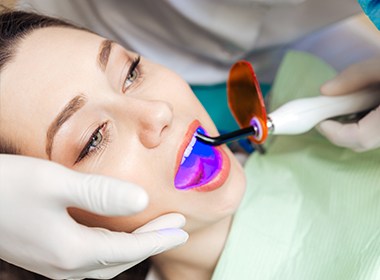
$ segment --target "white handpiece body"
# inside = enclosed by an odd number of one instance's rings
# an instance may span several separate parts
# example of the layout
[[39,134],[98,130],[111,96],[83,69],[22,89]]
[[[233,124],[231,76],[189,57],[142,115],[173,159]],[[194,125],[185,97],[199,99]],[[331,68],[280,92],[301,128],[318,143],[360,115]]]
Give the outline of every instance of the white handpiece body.
[[320,122],[326,119],[338,116],[360,112],[373,108],[380,104],[380,87],[371,88],[343,96],[320,96],[316,97],[299,99],[288,102],[271,113],[268,116],[273,127],[271,133],[276,135],[293,134],[301,134],[307,132]]

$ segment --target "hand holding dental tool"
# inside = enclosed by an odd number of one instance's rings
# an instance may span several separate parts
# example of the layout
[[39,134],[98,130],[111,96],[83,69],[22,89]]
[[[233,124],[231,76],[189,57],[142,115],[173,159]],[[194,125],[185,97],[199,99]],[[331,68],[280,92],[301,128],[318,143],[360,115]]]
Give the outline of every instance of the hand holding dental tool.
[[[277,135],[282,134],[301,134],[307,132],[323,120],[334,117],[365,111],[373,108],[380,104],[380,94],[374,94],[374,91],[379,91],[379,87],[374,87],[347,95],[343,96],[321,96],[294,100],[284,105],[267,115],[263,99],[259,85],[252,66],[247,62],[243,61],[238,61],[231,69],[229,79],[227,84],[228,88],[228,95],[230,108],[239,125],[242,129],[216,137],[211,137],[198,132],[196,137],[201,141],[210,145],[215,146],[230,142],[245,137],[249,137],[254,144],[263,144],[267,138],[268,133]],[[380,129],[375,130],[380,133]]]
[[[356,151],[365,151],[378,148],[380,147],[380,107],[378,107],[366,115],[356,123],[343,124],[332,120],[325,121],[318,125],[318,130],[335,145],[346,147]],[[321,87],[322,95],[334,97],[340,97],[362,89],[366,90],[367,88],[380,83],[380,57],[367,60],[353,65],[344,70],[333,79],[328,82]],[[375,100],[380,97],[380,86],[373,93],[372,98]]]
[[75,222],[67,212],[67,207],[75,207],[94,212],[101,215],[131,215],[144,209],[149,201],[144,190],[134,185],[114,179],[88,174],[81,174],[54,163],[43,160],[20,156],[1,154],[0,162],[0,258],[8,262],[51,278],[79,278],[111,278],[150,256],[172,248],[187,241],[187,234],[179,228],[183,226],[185,221],[183,216],[178,214],[169,214],[158,218],[141,227],[131,234],[119,232],[112,232],[105,229],[86,227]]

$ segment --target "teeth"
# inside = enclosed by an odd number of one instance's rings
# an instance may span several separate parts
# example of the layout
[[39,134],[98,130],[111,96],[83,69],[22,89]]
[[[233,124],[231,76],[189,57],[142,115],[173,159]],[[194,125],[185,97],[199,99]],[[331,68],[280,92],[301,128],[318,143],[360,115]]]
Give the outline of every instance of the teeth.
[[181,161],[181,165],[183,164],[186,159],[191,153],[196,142],[196,139],[194,135],[193,138],[191,140],[184,153]]
[[188,157],[190,154],[192,150],[192,147],[190,146],[188,146],[185,151],[184,153],[184,157]]

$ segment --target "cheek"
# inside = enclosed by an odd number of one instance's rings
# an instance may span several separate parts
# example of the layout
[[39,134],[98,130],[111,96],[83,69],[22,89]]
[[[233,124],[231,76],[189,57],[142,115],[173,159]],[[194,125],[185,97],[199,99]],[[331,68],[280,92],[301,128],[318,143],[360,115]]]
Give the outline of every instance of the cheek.
[[183,107],[185,112],[190,112],[194,115],[194,109],[197,113],[199,110],[203,110],[202,106],[186,81],[176,74],[170,71],[165,71],[162,77],[153,82],[153,84],[162,86],[159,88],[155,87],[155,97],[160,98],[158,99],[166,100],[172,104],[175,109],[178,106],[182,108]]
[[[154,174],[155,170],[146,171],[141,174],[142,167],[134,170],[136,172],[121,172],[118,170],[113,170],[113,172],[102,172],[103,175],[111,176],[123,180],[127,181],[140,186],[146,191],[149,197],[149,203],[147,208],[143,211],[137,214],[129,216],[113,217],[107,217],[95,214],[76,208],[69,208],[68,211],[75,221],[83,225],[91,227],[100,227],[119,232],[131,232],[157,217],[169,213],[174,212],[174,206],[172,202],[177,200],[174,200],[171,193],[172,183],[168,176],[164,178],[158,174]],[[151,178],[162,178],[159,180],[154,180]],[[150,173],[150,177],[146,175]],[[130,168],[125,170],[132,170]]]
[[102,216],[95,214],[76,208],[69,208],[68,211],[70,215],[74,220],[80,224],[90,227],[99,227],[118,232],[132,232],[143,225],[157,217],[163,214],[170,213],[169,211],[165,212],[161,210],[155,209],[151,206],[141,213],[131,216],[112,217],[108,217]]
[[[166,160],[160,157],[161,153],[152,154],[152,151],[147,152],[133,145],[133,149],[124,149],[123,143],[115,143],[115,152],[111,153],[110,159],[105,162],[100,170],[94,173],[114,177],[138,185],[146,191],[149,197],[149,206],[143,211],[135,215],[119,217],[107,217],[94,214],[75,208],[69,208],[69,214],[79,223],[91,227],[100,227],[115,231],[131,232],[160,215],[175,211],[173,192],[174,188],[173,181],[173,175],[168,171],[168,167],[161,163]],[[147,166],[147,162],[152,163]]]
[[209,128],[215,126],[211,119],[209,115],[199,100],[195,95],[191,89],[186,83],[186,85],[182,85],[175,90],[173,96],[171,96],[170,101],[175,109],[176,112],[182,116],[190,116],[200,120],[202,124]]

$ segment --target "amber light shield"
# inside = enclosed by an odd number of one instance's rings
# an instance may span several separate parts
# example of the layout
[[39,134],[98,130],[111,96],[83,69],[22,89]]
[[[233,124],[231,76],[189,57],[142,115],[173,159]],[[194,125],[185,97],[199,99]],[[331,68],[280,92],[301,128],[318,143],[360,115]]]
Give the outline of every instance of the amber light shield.
[[248,127],[252,125],[251,121],[254,120],[259,122],[262,129],[260,137],[248,137],[254,144],[262,144],[266,139],[268,134],[267,121],[267,116],[264,102],[261,90],[252,65],[246,61],[239,61],[231,67],[227,84],[227,90],[228,104],[232,114],[240,127],[243,128]]

